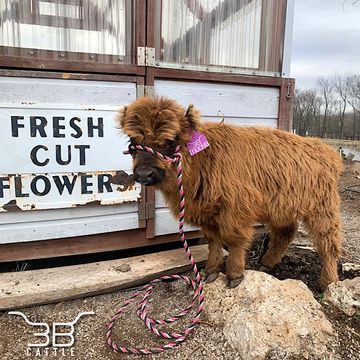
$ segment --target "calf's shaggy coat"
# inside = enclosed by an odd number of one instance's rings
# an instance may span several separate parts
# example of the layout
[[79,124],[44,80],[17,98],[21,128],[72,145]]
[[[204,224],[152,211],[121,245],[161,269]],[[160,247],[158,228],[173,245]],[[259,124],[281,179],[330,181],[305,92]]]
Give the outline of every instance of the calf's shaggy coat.
[[[237,127],[221,123],[217,124],[201,122],[198,111],[192,105],[186,110],[174,101],[166,98],[141,98],[119,112],[119,121],[123,132],[129,136],[132,143],[150,146],[169,156],[173,154],[176,146],[180,144],[183,157],[183,182],[187,204],[185,218],[186,223],[201,227],[209,245],[209,253],[206,271],[208,281],[215,280],[223,263],[222,248],[227,245],[229,253],[226,265],[227,284],[232,288],[241,281],[245,265],[246,252],[251,246],[255,222],[264,222],[269,230],[271,239],[269,248],[262,260],[263,266],[272,267],[279,262],[296,232],[298,221],[302,220],[306,224],[323,263],[320,279],[320,288],[325,288],[329,283],[337,281],[337,262],[341,249],[338,184],[339,176],[342,170],[342,162],[335,150],[315,139],[304,138],[279,130],[250,127]],[[178,215],[179,199],[176,177],[176,167],[145,152],[132,153],[135,180],[148,185],[153,185],[163,193],[174,216]],[[193,129],[205,134],[210,147],[191,157],[186,147]]]

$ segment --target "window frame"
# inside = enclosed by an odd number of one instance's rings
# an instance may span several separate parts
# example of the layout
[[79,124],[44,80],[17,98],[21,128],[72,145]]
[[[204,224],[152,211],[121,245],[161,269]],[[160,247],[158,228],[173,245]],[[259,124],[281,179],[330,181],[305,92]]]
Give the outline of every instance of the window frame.
[[[125,53],[131,55],[119,56],[93,53],[69,52],[31,48],[25,48],[6,46],[0,46],[0,63],[2,68],[19,68],[23,69],[53,71],[51,70],[75,72],[79,71],[93,73],[142,75],[146,74],[143,66],[137,66],[137,47],[141,46],[145,46],[146,36],[145,20],[146,14],[146,0],[139,0],[141,1],[131,2],[131,9],[134,13],[134,24],[131,36],[126,36]],[[81,19],[72,19],[59,17],[60,27],[64,26],[69,22],[74,21],[73,25],[80,26]],[[38,9],[39,0],[31,0],[30,7],[31,11]],[[50,3],[57,3],[69,5],[69,2],[65,0],[44,0]],[[43,24],[49,26],[49,19],[54,17],[47,15],[41,15],[41,19],[46,23]],[[25,23],[34,24],[36,12],[32,12],[33,22],[23,19]],[[83,3],[83,0],[72,0],[80,5]],[[26,52],[26,56],[19,56],[19,52]],[[129,21],[129,17],[125,17],[126,21]],[[41,53],[42,57],[35,57]]]

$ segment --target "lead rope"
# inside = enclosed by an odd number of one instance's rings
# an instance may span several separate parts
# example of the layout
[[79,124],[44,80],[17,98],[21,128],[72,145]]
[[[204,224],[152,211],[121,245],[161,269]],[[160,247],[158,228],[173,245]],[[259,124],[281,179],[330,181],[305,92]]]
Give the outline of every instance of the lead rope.
[[[199,323],[201,314],[204,308],[204,295],[203,286],[198,268],[192,255],[185,237],[184,231],[185,199],[182,180],[182,156],[179,145],[171,158],[147,146],[129,144],[129,150],[123,153],[127,154],[138,151],[146,151],[170,163],[177,163],[177,181],[179,193],[179,233],[183,246],[191,264],[195,280],[185,275],[165,275],[151,281],[132,294],[115,313],[107,327],[107,331],[106,336],[108,345],[116,352],[138,354],[152,354],[164,352],[165,350],[173,348],[183,342],[192,331]],[[138,317],[143,320],[147,328],[153,333],[163,338],[171,341],[165,344],[150,348],[127,347],[119,345],[113,341],[112,334],[113,327],[117,319],[127,306],[133,302],[136,298],[144,292],[143,297],[138,303],[137,312]],[[192,302],[176,315],[165,319],[154,319],[148,316],[146,307],[151,294],[156,284],[162,281],[166,281],[171,279],[176,279],[184,281],[187,285],[193,289],[193,293]],[[160,331],[155,325],[164,325],[172,323],[180,319],[189,313],[198,302],[196,313],[189,326],[182,331],[178,332],[170,332]]]

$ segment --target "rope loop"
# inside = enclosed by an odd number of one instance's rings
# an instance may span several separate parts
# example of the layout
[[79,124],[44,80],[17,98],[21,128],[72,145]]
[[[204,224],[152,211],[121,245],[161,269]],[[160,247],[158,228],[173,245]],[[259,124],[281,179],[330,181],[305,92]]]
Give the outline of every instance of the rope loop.
[[[172,348],[185,341],[187,337],[199,323],[201,314],[204,308],[204,299],[205,301],[203,286],[200,274],[195,261],[188,246],[183,228],[184,227],[185,205],[185,197],[182,179],[182,155],[178,145],[172,157],[167,156],[148,146],[130,144],[127,151],[123,154],[131,154],[138,151],[145,151],[170,163],[177,163],[177,181],[179,193],[179,217],[178,221],[179,227],[179,234],[185,251],[191,264],[194,275],[194,279],[184,275],[165,275],[153,280],[149,283],[145,285],[131,295],[116,312],[108,324],[106,336],[108,345],[116,352],[139,355],[140,354],[146,355],[160,353]],[[113,341],[112,334],[113,327],[118,317],[124,312],[125,308],[142,294],[142,299],[138,302],[137,311],[137,315],[144,323],[148,330],[160,337],[165,339],[170,340],[168,343],[151,348],[126,347],[119,345]],[[153,290],[158,283],[172,279],[181,280],[193,290],[192,302],[177,314],[166,319],[154,319],[148,316],[147,311],[147,305]],[[191,322],[184,330],[177,332],[172,332],[160,331],[156,325],[166,325],[177,321],[188,314],[197,305],[196,313]]]

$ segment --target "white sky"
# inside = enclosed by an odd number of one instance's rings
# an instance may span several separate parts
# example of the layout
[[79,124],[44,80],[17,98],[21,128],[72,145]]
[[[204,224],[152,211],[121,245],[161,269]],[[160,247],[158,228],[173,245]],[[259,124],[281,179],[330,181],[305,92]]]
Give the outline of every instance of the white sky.
[[326,76],[331,75],[336,72],[341,73],[348,72],[360,74],[360,1],[353,5],[354,0],[295,0],[295,11],[293,45],[291,68],[291,76],[296,78],[296,86],[302,89],[316,87],[316,81],[319,76]]

